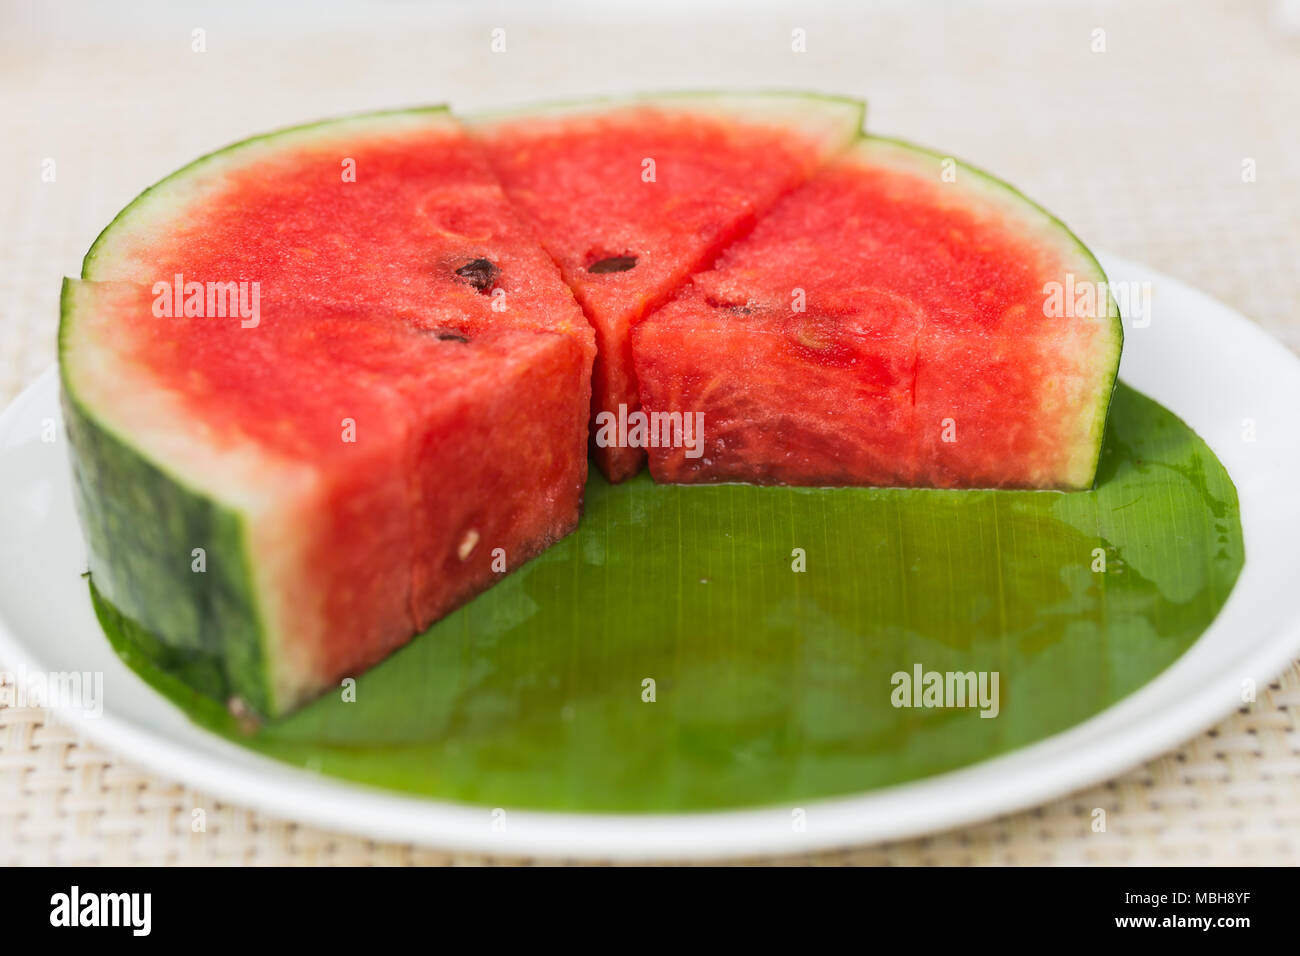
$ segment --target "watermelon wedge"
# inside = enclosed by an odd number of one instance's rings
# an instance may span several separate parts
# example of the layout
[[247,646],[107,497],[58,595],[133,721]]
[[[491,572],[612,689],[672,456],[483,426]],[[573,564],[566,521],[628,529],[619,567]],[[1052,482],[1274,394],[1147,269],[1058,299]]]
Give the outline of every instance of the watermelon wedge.
[[[861,129],[864,105],[857,101],[824,96],[789,94],[678,94],[566,105],[470,120],[509,196],[529,218],[595,328],[599,350],[593,374],[593,416],[634,413],[639,403],[629,338],[631,328],[754,223],[778,198],[796,188],[830,157],[849,144]],[[593,450],[598,466],[614,482],[632,476],[646,460],[643,449],[597,442]]]
[[64,283],[59,358],[78,504],[88,541],[93,582],[101,597],[157,640],[136,650],[200,690],[255,714],[278,715],[371,664],[576,526],[585,478],[593,334],[554,264],[510,206],[478,148],[443,108],[354,117],[260,136],[205,157],[146,191],[104,231],[85,258],[83,280]]
[[[1004,183],[969,166],[901,142],[866,136],[804,186],[778,203],[749,236],[736,244],[630,333],[641,403],[649,416],[703,416],[703,444],[650,447],[650,470],[657,481],[1083,489],[1092,486],[1121,348],[1122,330],[1103,272],[1093,256],[1064,225]],[[1061,288],[1093,291],[1059,309]]]

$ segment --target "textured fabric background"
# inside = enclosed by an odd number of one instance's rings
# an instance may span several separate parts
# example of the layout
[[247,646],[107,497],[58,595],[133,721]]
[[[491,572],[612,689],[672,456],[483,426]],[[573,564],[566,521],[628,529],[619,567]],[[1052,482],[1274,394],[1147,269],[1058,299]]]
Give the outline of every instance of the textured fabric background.
[[[623,91],[683,87],[808,87],[867,97],[870,128],[927,143],[997,172],[1062,216],[1090,245],[1148,263],[1231,303],[1296,351],[1300,344],[1300,2],[952,3],[719,6],[671,1],[649,4],[581,3],[562,13],[527,4],[455,6],[388,2],[277,7],[267,4],[146,3],[130,13],[87,2],[0,9],[0,396],[5,403],[53,360],[59,279],[79,272],[80,258],[99,230],[142,188],[203,152],[268,128],[354,110],[443,101],[463,109]],[[807,857],[817,863],[1300,863],[1300,668],[1294,664],[1256,702],[1176,751],[1111,781],[1033,811],[919,840]],[[145,774],[31,709],[0,709],[0,863],[432,863],[493,861],[354,839],[226,805],[176,782]],[[207,832],[192,835],[188,822],[196,806],[207,811]],[[1093,808],[1107,810],[1107,832],[1091,832]],[[506,52],[490,52],[492,29],[505,29]],[[806,30],[806,53],[791,50],[795,29]],[[204,30],[205,52],[193,51],[194,29]],[[42,181],[46,160],[54,160],[55,182]]]

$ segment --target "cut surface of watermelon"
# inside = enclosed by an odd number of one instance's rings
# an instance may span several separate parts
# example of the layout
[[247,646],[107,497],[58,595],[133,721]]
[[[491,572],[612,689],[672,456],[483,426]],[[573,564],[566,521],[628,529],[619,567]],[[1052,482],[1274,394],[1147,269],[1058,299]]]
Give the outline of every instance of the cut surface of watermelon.
[[116,608],[159,639],[149,652],[214,696],[232,697],[259,714],[276,715],[375,662],[576,525],[585,477],[593,334],[553,263],[506,200],[478,148],[442,109],[348,118],[259,137],[204,158],[147,191],[106,229],[85,259],[82,281],[65,285],[60,340],[62,378],[78,498],[96,587]]
[[[1006,185],[964,164],[898,141],[865,137],[801,188],[778,203],[749,236],[734,245],[667,304],[632,329],[631,340],[641,402],[647,413],[703,413],[705,439],[697,457],[684,447],[651,447],[650,471],[658,481],[969,487],[1082,488],[1092,486],[1123,335],[1098,262],[1061,223]],[[1096,298],[1065,315],[1047,314],[1052,284],[1093,291]]]
[[[509,196],[530,219],[594,327],[599,348],[593,375],[593,415],[636,411],[639,401],[629,341],[629,330],[737,237],[743,235],[776,200],[802,183],[826,160],[851,142],[861,129],[864,107],[860,102],[831,97],[774,93],[766,94],[679,94],[558,106],[513,114],[481,117],[470,122]],[[594,458],[611,481],[626,479],[641,467],[645,456],[641,448],[596,444]]]

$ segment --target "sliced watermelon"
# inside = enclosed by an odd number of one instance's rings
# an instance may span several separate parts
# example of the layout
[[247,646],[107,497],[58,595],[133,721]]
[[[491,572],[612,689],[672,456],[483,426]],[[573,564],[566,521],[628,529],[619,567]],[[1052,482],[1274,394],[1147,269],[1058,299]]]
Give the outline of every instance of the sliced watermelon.
[[[472,124],[511,199],[526,212],[596,330],[599,351],[593,375],[593,415],[635,412],[638,395],[628,335],[632,326],[752,225],[778,198],[800,185],[828,158],[850,143],[860,130],[864,108],[860,102],[830,97],[788,94],[680,94],[570,105],[477,119]],[[641,448],[596,444],[595,461],[612,481],[628,478],[645,462]]]
[[[509,205],[477,147],[442,109],[354,117],[259,137],[206,157],[145,192],[100,236],[85,260],[84,281],[65,284],[60,341],[64,401],[94,584],[107,601],[158,639],[144,652],[198,688],[261,714],[277,715],[382,658],[421,629],[575,527],[585,478],[593,334],[553,263]],[[258,283],[258,315],[166,315],[170,284],[186,292],[192,283]]]
[[[841,100],[780,95],[660,97],[478,120],[476,142],[441,108],[374,114],[300,127],[245,141],[201,159],[145,192],[104,231],[63,293],[59,359],[78,499],[97,593],[152,639],[134,650],[198,689],[260,715],[278,715],[368,666],[576,526],[585,478],[589,415],[650,413],[650,465],[657,481],[1081,488],[1092,484],[1121,343],[1120,326],[1097,262],[1064,226],[1000,181],[907,144],[858,136],[861,106]],[[634,442],[596,443],[597,461],[615,481],[636,472],[644,453]],[[1089,310],[1049,317],[1044,310],[1050,284],[1101,289]],[[690,436],[698,414],[703,442],[653,440]]]
[[[651,472],[658,481],[967,487],[1082,488],[1092,486],[1121,347],[1121,326],[1098,262],[1065,226],[1004,183],[968,166],[904,143],[867,136],[803,187],[778,203],[754,231],[633,330],[631,340],[641,402],[647,413],[703,413],[704,444],[649,448]],[[1048,316],[1051,283],[1099,292],[1093,306]]]

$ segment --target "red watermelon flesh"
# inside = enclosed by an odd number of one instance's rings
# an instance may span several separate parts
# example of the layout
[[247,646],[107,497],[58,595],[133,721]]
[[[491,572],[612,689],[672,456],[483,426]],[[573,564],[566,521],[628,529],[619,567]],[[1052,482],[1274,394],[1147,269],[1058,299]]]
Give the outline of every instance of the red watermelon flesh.
[[[69,329],[69,388],[110,428],[131,436],[145,456],[239,517],[248,531],[247,560],[266,630],[269,712],[282,712],[341,677],[358,672],[576,526],[585,476],[593,334],[554,265],[512,210],[476,147],[443,112],[414,112],[348,120],[295,130],[232,147],[158,185],[119,218],[87,256],[86,277]],[[155,317],[153,289],[179,273],[188,282],[258,282],[261,314],[255,327],[241,327],[240,318]],[[239,486],[255,468],[205,469],[197,448],[171,446],[162,433],[169,427],[283,478],[258,495]],[[114,385],[96,371],[107,354],[128,380]],[[166,396],[157,422],[141,410],[145,395]],[[355,183],[340,176],[344,160],[355,162]]]
[[[663,445],[649,449],[651,471],[656,480],[673,482],[720,481],[800,485],[905,484],[913,421],[911,387],[915,372],[916,323],[909,316],[877,311],[782,313],[780,292],[764,302],[750,293],[736,303],[716,296],[694,284],[635,330],[633,340],[644,412],[699,414],[703,446]],[[663,434],[662,425],[652,427],[653,441]],[[677,422],[668,422],[669,442]]]
[[[479,149],[443,109],[372,115],[306,127],[248,141],[199,161],[143,195],[129,210],[130,223],[115,222],[88,252],[82,278],[154,282],[182,274],[187,282],[260,280],[263,296],[303,309],[315,306],[346,312],[362,307],[376,315],[429,330],[474,333],[503,327],[560,330],[587,338],[586,322],[531,232],[506,199]],[[472,267],[481,260],[489,264],[477,272]]]
[[[639,402],[629,338],[630,328],[754,223],[778,198],[792,190],[858,133],[862,118],[861,103],[825,97],[786,95],[686,95],[544,110],[480,120],[473,125],[509,195],[528,216],[596,330],[598,349],[593,375],[593,414],[637,409]],[[595,459],[608,478],[616,482],[635,474],[645,460],[641,448],[595,446]]]
[[1008,187],[968,167],[894,141],[866,138],[799,190],[779,203],[756,229],[633,331],[632,344],[642,403],[648,412],[703,413],[705,441],[699,458],[680,447],[650,449],[650,466],[656,481],[739,481],[766,483],[1080,488],[1092,485],[1121,342],[1117,314],[1045,317],[1046,289],[1051,282],[1105,282],[1095,260],[1061,224]]

